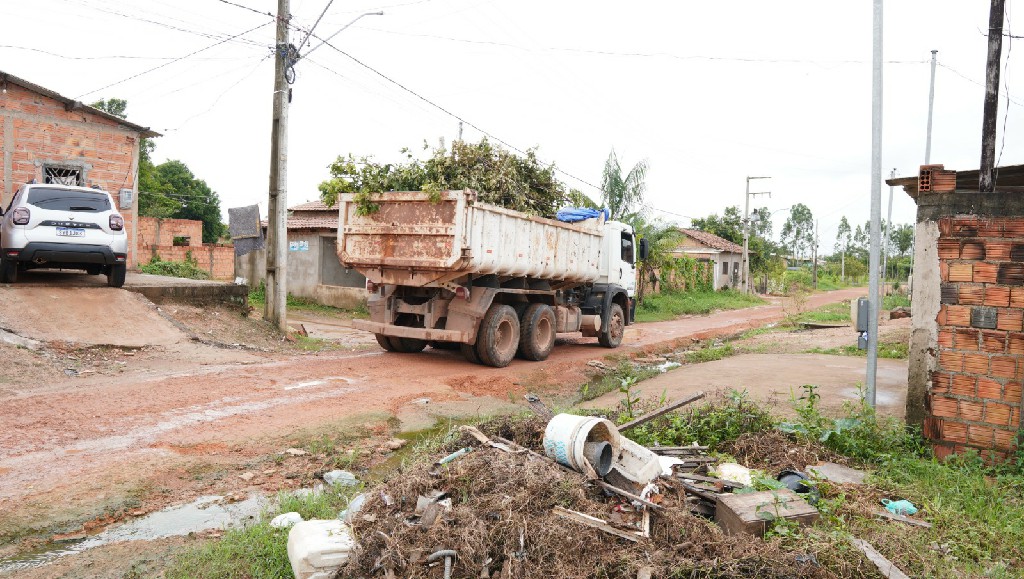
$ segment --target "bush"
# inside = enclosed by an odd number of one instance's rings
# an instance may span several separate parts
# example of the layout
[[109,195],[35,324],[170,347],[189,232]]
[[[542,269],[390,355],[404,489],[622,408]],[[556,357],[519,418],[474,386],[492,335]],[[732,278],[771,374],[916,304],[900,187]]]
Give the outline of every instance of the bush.
[[631,430],[628,437],[643,445],[684,446],[696,443],[708,446],[713,450],[722,443],[734,440],[744,433],[766,432],[773,428],[773,420],[769,412],[750,399],[746,391],[729,390],[717,400],[712,401],[687,411],[668,415],[667,419],[658,419]]
[[185,261],[181,262],[162,260],[159,255],[154,255],[150,262],[139,267],[140,271],[149,274],[203,280],[210,279],[209,272],[198,267],[198,263],[191,251],[187,251]]

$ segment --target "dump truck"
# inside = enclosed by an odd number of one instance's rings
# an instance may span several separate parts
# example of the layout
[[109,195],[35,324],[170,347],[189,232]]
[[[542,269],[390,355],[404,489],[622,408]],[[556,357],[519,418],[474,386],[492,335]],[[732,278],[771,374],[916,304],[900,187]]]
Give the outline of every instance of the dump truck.
[[596,337],[600,345],[613,349],[621,343],[626,326],[633,323],[637,253],[646,258],[646,241],[638,243],[630,225],[600,217],[572,223],[542,218],[478,201],[478,194],[470,189],[435,192],[385,192],[372,195],[369,203],[349,193],[340,196],[337,250],[341,264],[366,276],[369,320],[353,320],[353,327],[374,333],[380,346],[390,352],[415,353],[428,346],[441,349],[460,349],[468,361],[496,367],[507,366],[514,357],[537,361],[546,359],[554,347],[556,335],[581,333],[585,337]]

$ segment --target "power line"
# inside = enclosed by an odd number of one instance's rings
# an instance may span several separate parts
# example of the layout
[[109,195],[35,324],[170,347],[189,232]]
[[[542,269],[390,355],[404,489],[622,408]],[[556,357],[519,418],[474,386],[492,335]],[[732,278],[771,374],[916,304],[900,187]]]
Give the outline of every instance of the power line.
[[266,22],[255,27],[222,40],[177,58],[123,79],[88,92],[76,97],[76,101],[84,97],[101,91],[114,86],[124,83],[154,71],[165,67],[225,43],[233,39],[252,32],[271,23]]
[[317,26],[320,22],[326,13],[330,8],[334,1],[335,0],[329,0],[327,4],[319,16],[314,23],[310,28],[301,42],[297,45],[300,50],[305,43],[306,43],[315,30]]
[[[937,66],[946,69],[965,80],[971,83],[984,88],[984,84],[974,80],[955,69],[941,62],[936,62]],[[1003,95],[1006,96],[1008,102],[1012,103],[1018,106],[1024,106],[1024,104],[1014,99],[1008,92]]]
[[[35,52],[67,60],[93,60],[116,59],[155,60],[172,60],[177,57],[167,57],[123,55],[85,56],[74,56],[57,53],[37,48],[12,45],[0,45],[0,49],[11,49]],[[217,59],[207,59],[210,60],[237,60],[232,58],[219,58]]]

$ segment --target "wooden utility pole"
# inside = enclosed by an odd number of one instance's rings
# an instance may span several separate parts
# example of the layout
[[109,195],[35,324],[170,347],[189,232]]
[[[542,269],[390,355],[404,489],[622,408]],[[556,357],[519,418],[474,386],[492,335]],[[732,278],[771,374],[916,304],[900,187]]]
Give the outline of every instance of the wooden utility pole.
[[995,186],[993,175],[995,160],[996,125],[998,110],[998,100],[1003,22],[1004,18],[1004,0],[991,0],[988,36],[988,52],[986,68],[986,89],[983,112],[982,137],[982,147],[979,177],[979,193],[993,192]]
[[266,255],[266,277],[265,318],[282,330],[287,331],[286,299],[287,295],[287,127],[290,90],[287,75],[293,74],[292,70],[294,49],[289,41],[290,0],[278,0],[275,57],[275,76],[274,83],[268,214],[268,233]]

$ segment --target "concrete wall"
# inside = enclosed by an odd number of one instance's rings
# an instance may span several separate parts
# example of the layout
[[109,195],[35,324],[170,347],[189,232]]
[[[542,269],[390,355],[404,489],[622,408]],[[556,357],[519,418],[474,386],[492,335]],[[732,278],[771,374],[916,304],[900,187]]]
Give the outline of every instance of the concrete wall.
[[921,193],[918,200],[910,367],[908,377],[908,420],[922,423],[925,436],[932,441],[936,454],[940,457],[972,447],[994,458],[1006,457],[1019,443],[1024,375],[1024,194],[1003,192],[985,193],[959,191],[940,193]]
[[[323,283],[321,259],[337,258],[333,243],[335,231],[326,232],[302,230],[289,230],[288,235],[289,245],[287,271],[287,292],[294,296],[307,298],[326,305],[351,309],[365,302],[367,295],[363,282],[358,283],[358,287],[347,287],[327,284]],[[235,276],[244,278],[249,286],[255,286],[265,279],[266,255],[265,251],[257,251],[235,259]],[[303,243],[308,244],[308,250],[300,248],[306,247]]]
[[136,265],[137,231],[137,166],[140,135],[127,127],[83,109],[67,111],[62,102],[28,90],[9,81],[6,85],[7,93],[0,93],[0,144],[4,157],[0,165],[0,181],[3,185],[2,202],[4,209],[20,186],[33,179],[43,183],[43,165],[48,164],[80,168],[86,186],[97,185],[111,193],[115,203],[119,203],[119,189],[132,189],[134,202],[131,208],[118,208],[125,219],[125,231],[128,236],[128,267]]

